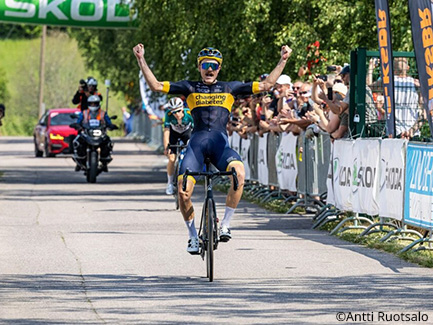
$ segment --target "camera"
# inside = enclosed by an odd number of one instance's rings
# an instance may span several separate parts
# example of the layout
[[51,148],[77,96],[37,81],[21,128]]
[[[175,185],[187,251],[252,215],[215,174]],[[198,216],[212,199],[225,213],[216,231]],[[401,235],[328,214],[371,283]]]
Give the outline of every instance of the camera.
[[327,91],[328,89],[328,91],[327,95],[328,99],[332,101],[333,99],[333,92],[332,87],[328,87]]
[[334,65],[329,65],[331,66],[327,66],[327,71],[329,72],[333,72],[337,70],[337,67]]
[[80,83],[80,87],[81,87],[83,91],[88,91],[88,86],[85,80],[82,79],[78,82]]
[[231,125],[235,127],[239,124],[240,119],[238,117],[232,116],[230,120],[231,120]]
[[320,79],[326,82],[328,80],[328,76],[326,75],[317,75],[316,78],[319,79]]

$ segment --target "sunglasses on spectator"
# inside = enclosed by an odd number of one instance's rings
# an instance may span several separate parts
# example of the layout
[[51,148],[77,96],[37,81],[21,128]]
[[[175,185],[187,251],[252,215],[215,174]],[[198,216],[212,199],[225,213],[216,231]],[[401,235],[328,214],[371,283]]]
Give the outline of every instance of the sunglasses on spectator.
[[201,68],[204,70],[208,70],[209,68],[209,67],[213,70],[217,70],[219,68],[219,64],[218,63],[208,62],[203,62],[205,63],[201,63]]
[[302,87],[292,87],[293,90],[298,90]]
[[336,79],[335,78],[334,83],[343,83],[343,81],[338,79]]
[[303,91],[298,93],[301,95],[305,95],[309,93],[308,91]]

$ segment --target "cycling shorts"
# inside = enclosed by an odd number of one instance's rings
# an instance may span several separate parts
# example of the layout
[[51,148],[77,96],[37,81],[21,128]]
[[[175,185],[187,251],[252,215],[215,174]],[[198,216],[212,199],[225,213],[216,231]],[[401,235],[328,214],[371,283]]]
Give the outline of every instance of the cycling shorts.
[[204,170],[205,158],[209,158],[212,164],[221,171],[226,171],[229,164],[235,161],[242,164],[242,160],[237,152],[230,148],[227,134],[216,130],[203,130],[192,134],[190,141],[180,168],[179,175],[184,174],[187,169],[193,172],[200,172]]
[[[191,136],[191,129],[187,129],[185,132],[181,133],[179,133],[175,131],[172,129],[170,129],[169,138],[169,144],[172,145],[177,145],[179,139],[186,145],[188,142]],[[176,154],[178,148],[173,148],[169,150],[171,150],[171,153]]]

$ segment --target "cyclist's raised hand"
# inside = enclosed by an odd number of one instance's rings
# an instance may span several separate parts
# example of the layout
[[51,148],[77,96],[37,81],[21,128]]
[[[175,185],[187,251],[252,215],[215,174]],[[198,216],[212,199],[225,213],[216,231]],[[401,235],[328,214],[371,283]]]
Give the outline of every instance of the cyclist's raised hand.
[[293,50],[286,45],[283,45],[281,49],[281,57],[283,60],[287,60],[291,55],[292,51]]
[[137,59],[143,58],[144,56],[145,51],[144,48],[143,44],[140,43],[136,45],[133,49],[134,55],[135,55]]

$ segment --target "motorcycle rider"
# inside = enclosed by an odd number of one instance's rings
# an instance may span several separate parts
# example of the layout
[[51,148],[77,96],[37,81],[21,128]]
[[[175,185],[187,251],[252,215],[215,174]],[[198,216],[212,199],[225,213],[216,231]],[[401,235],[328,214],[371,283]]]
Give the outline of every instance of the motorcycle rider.
[[97,84],[98,84],[96,79],[92,77],[88,77],[86,81],[82,79],[81,81],[80,79],[80,85],[78,90],[75,94],[72,100],[72,103],[78,105],[77,107],[81,109],[82,112],[88,108],[88,98],[93,95],[95,95],[99,96],[101,102],[103,99],[102,94],[97,91]]
[[[98,95],[92,95],[87,99],[88,109],[82,111],[78,117],[77,123],[83,128],[91,124],[95,125],[95,123],[101,126],[112,130],[118,127],[112,123],[110,118],[106,112],[101,109],[100,98]],[[79,131],[79,133],[73,142],[74,152],[73,160],[77,163],[75,169],[77,172],[84,168],[86,164],[86,153],[87,145],[85,140]],[[100,153],[101,171],[108,172],[107,165],[112,159],[110,154],[114,146],[107,134],[105,139],[100,146]]]

